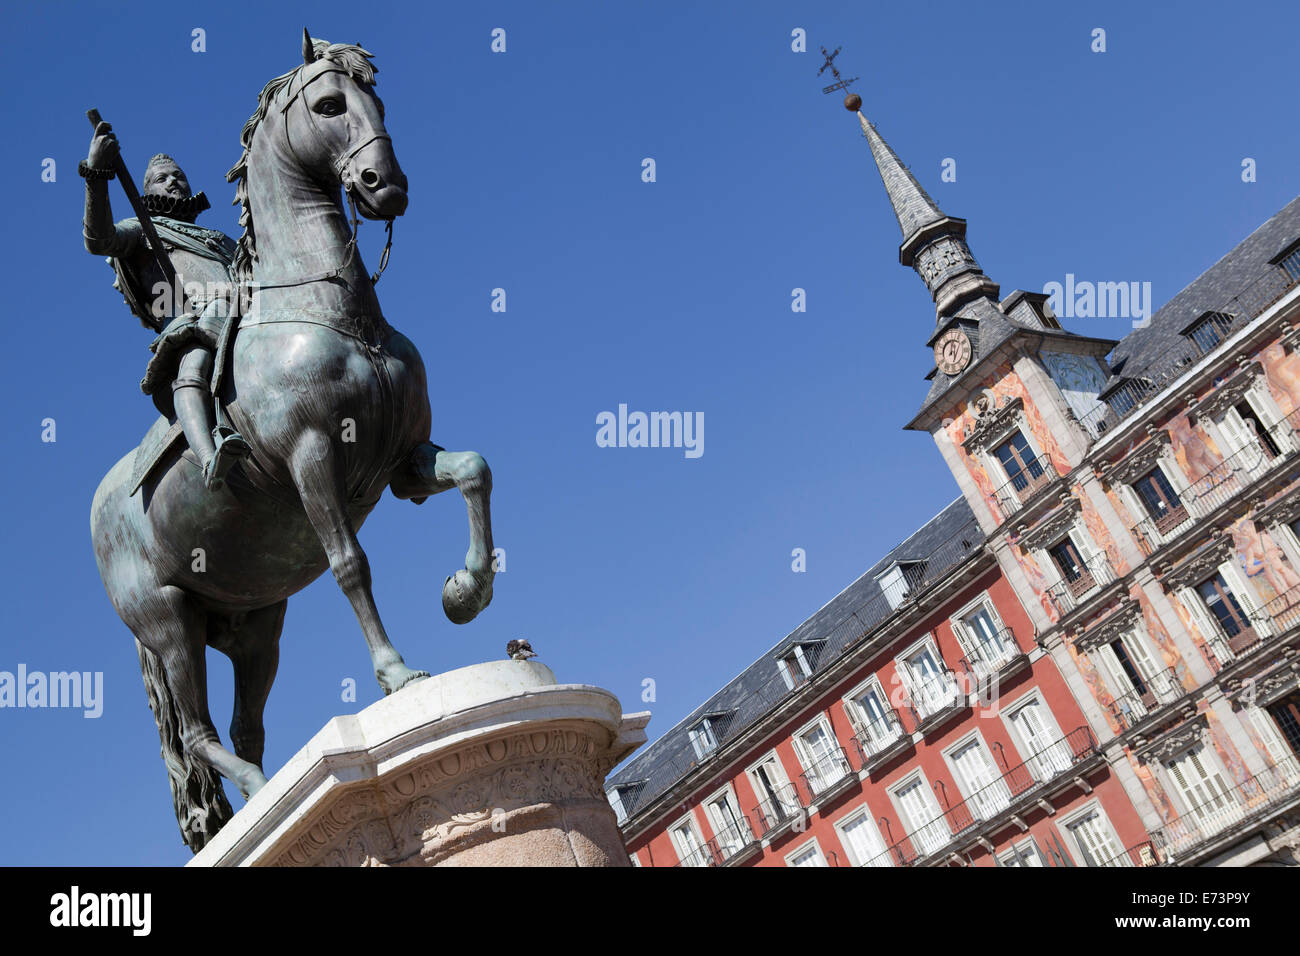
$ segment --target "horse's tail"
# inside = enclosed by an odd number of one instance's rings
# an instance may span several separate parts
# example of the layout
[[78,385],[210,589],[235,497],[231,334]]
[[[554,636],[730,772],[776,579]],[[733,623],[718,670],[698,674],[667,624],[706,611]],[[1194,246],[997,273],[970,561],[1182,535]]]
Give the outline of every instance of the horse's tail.
[[180,734],[180,717],[166,680],[165,672],[157,655],[137,640],[136,644],[149,704],[158,725],[161,744],[161,755],[166,765],[177,819],[185,842],[196,854],[218,830],[233,817],[233,812],[224,792],[219,774],[211,767],[186,753]]

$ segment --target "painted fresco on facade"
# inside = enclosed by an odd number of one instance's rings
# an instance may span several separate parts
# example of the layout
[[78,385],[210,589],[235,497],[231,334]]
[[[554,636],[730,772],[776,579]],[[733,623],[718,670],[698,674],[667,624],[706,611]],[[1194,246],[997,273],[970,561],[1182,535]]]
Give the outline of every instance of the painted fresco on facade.
[[1137,759],[1129,748],[1125,748],[1125,754],[1129,761],[1130,766],[1160,817],[1163,824],[1170,824],[1178,815],[1169,797],[1162,786],[1157,781],[1151,767]]
[[1274,342],[1262,350],[1257,357],[1263,369],[1267,385],[1285,417],[1300,407],[1300,353],[1290,352],[1279,342]]
[[1130,566],[1120,553],[1115,539],[1108,531],[1101,517],[1082,488],[1076,485],[1075,494],[1081,504],[1081,518],[1094,544],[1100,544],[1112,568],[1118,577],[1130,572]]
[[1166,427],[1171,437],[1171,444],[1176,460],[1189,482],[1194,483],[1207,475],[1222,462],[1223,458],[1214,440],[1199,423],[1195,425],[1191,424],[1188,411],[1169,419]]
[[1138,603],[1147,635],[1156,648],[1165,666],[1170,669],[1181,686],[1187,690],[1195,689],[1196,683],[1170,635],[1144,590],[1139,584],[1133,583],[1128,594]]
[[1072,641],[1066,641],[1065,646],[1079,672],[1083,676],[1106,719],[1111,732],[1117,734],[1122,732],[1123,728],[1115,714],[1114,700],[1099,671],[1089,655],[1079,652]]
[[1266,605],[1285,592],[1300,586],[1300,576],[1289,563],[1280,548],[1267,531],[1259,531],[1249,517],[1243,517],[1231,525],[1229,529],[1239,564],[1262,604]]

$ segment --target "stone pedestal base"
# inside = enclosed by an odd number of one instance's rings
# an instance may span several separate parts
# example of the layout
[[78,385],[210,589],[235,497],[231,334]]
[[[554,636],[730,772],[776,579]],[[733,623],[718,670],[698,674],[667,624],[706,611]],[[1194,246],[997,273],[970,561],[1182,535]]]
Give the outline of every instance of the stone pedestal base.
[[616,819],[602,791],[606,773],[644,740],[649,714],[622,715],[619,701],[607,691],[587,685],[558,684],[548,667],[534,662],[502,661],[471,666],[419,681],[353,715],[334,718],[269,781],[189,865],[198,866],[430,866],[505,865],[546,866],[629,866]]

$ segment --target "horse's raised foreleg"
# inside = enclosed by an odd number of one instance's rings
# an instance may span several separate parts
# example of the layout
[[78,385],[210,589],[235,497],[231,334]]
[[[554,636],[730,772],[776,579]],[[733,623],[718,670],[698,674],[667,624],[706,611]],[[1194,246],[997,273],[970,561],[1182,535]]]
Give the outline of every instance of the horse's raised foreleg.
[[425,441],[415,449],[395,472],[390,482],[390,488],[397,497],[420,500],[456,486],[461,492],[467,506],[470,528],[470,544],[464,568],[448,578],[444,586],[443,599],[444,610],[450,620],[458,624],[467,623],[491,602],[494,574],[490,509],[491,473],[484,459],[477,452],[449,452]]
[[289,461],[289,468],[307,516],[320,540],[338,584],[352,605],[366,640],[378,682],[388,695],[411,681],[428,676],[428,672],[410,669],[390,641],[382,624],[373,598],[368,558],[360,545],[345,508],[345,485],[340,462],[328,438],[318,433],[307,433],[301,437]]

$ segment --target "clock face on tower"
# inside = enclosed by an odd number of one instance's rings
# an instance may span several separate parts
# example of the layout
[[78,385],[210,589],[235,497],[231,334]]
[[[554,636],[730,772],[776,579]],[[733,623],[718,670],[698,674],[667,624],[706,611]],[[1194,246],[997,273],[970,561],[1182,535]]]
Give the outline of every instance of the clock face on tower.
[[969,338],[962,330],[954,328],[944,333],[935,344],[934,349],[936,365],[940,371],[949,376],[956,375],[966,368],[971,359],[971,346]]

